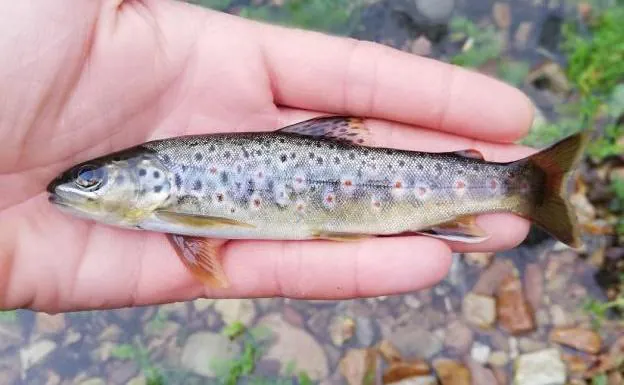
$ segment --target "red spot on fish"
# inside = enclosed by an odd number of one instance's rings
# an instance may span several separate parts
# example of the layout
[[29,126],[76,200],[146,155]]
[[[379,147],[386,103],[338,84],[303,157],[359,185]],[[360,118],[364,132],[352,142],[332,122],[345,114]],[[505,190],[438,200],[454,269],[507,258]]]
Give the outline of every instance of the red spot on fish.
[[456,182],[456,189],[459,189],[460,190],[465,188],[466,186],[465,182],[464,182],[460,180]]
[[349,187],[353,185],[352,181],[350,180],[346,180],[342,183],[346,186]]
[[255,207],[260,207],[261,203],[260,199],[256,198],[257,199],[254,199],[253,203]]
[[219,193],[217,193],[217,200],[220,202],[222,202],[224,198],[223,194]]
[[417,190],[419,196],[423,196],[427,193],[427,189],[424,187],[419,187]]
[[209,171],[210,171],[211,174],[216,174],[218,170],[217,169],[217,168],[213,166],[214,167],[211,167]]
[[403,187],[403,183],[400,181],[396,181],[394,185],[395,188],[401,188]]
[[334,199],[332,195],[328,195],[326,198],[326,202],[331,203],[335,200]]

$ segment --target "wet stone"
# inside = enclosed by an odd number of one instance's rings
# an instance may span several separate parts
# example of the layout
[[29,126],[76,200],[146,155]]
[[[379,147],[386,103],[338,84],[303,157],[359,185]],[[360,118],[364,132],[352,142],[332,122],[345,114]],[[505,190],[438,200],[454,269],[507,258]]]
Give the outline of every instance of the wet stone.
[[493,18],[497,26],[502,29],[507,29],[510,27],[512,19],[510,4],[507,2],[498,1],[493,5],[492,10]]
[[420,15],[427,19],[428,22],[433,23],[444,23],[448,21],[452,15],[455,7],[455,0],[415,0],[417,9]]
[[471,374],[467,367],[461,363],[448,359],[438,359],[433,362],[434,368],[438,377],[440,378],[441,385],[471,385]]
[[520,280],[513,276],[509,276],[501,285],[497,293],[497,316],[499,324],[510,333],[515,335],[531,331],[535,329],[534,316],[530,307],[524,296],[522,285]]
[[416,358],[429,359],[438,354],[441,350],[443,346],[443,340],[430,331],[412,326],[410,327],[405,327],[397,330],[390,336],[389,341],[400,351],[402,356],[406,358]]
[[470,357],[466,359],[466,366],[470,369],[473,384],[496,384],[496,378],[492,370],[484,366],[473,360]]
[[38,333],[42,335],[46,335],[55,334],[61,332],[65,327],[65,315],[61,313],[53,315],[41,312],[36,313],[36,329]]
[[566,368],[563,362],[560,354],[557,349],[548,349],[519,356],[515,364],[516,369],[514,375],[514,384],[521,385],[563,385],[566,381]]
[[370,317],[356,317],[355,322],[356,320],[355,334],[358,342],[360,346],[369,346],[373,344],[375,336],[375,327],[373,321]]
[[510,261],[500,260],[495,260],[479,277],[479,278],[472,290],[473,293],[486,296],[492,296],[505,278],[506,277],[513,273],[514,267]]
[[525,270],[524,283],[523,287],[525,288],[527,302],[528,301],[534,311],[537,311],[540,307],[542,299],[543,291],[543,268],[538,264],[533,263],[527,265]]
[[255,317],[255,306],[252,300],[248,299],[220,299],[215,302],[214,307],[215,311],[221,315],[222,319],[225,324],[231,324],[235,322],[240,322],[247,326],[251,325],[252,322]]
[[128,381],[134,377],[135,377],[139,369],[138,363],[135,361],[125,361],[121,362],[117,361],[110,364],[109,375],[107,384],[124,385],[128,384]]
[[332,343],[336,346],[342,346],[344,343],[352,338],[355,332],[356,326],[355,322],[349,317],[342,316],[338,316],[333,318],[330,324],[329,331],[330,336]]
[[476,293],[469,293],[463,298],[462,311],[464,320],[468,323],[477,327],[485,329],[492,327],[496,319],[496,303],[494,298],[488,296],[475,294]]
[[57,345],[54,341],[45,339],[44,340],[40,340],[20,349],[20,358],[22,370],[25,372],[30,368],[34,366],[39,365],[50,353],[55,350]]
[[450,349],[459,354],[464,354],[469,351],[473,341],[474,336],[474,332],[470,328],[460,321],[453,321],[448,327],[444,342],[445,346]]
[[473,360],[478,363],[483,364],[487,363],[490,355],[491,349],[489,346],[476,341],[472,346],[470,355]]
[[592,330],[580,328],[567,327],[565,328],[557,328],[552,330],[550,334],[550,340],[566,346],[571,347],[577,350],[592,354],[596,354],[600,352],[602,344],[601,338],[599,334]]
[[236,357],[240,352],[240,346],[231,342],[225,335],[208,332],[199,332],[188,337],[184,346],[181,359],[181,366],[187,370],[204,377],[213,377],[215,374],[213,367]]

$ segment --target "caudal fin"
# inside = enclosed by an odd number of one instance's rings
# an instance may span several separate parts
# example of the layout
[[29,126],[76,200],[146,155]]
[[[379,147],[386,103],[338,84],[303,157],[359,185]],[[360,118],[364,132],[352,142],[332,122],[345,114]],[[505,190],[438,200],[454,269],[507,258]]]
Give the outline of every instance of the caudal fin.
[[578,223],[574,209],[567,196],[567,183],[570,176],[581,159],[588,139],[588,132],[581,132],[564,139],[545,149],[529,157],[528,161],[545,173],[545,183],[535,206],[529,214],[534,223],[560,241],[573,248],[579,248],[582,244]]

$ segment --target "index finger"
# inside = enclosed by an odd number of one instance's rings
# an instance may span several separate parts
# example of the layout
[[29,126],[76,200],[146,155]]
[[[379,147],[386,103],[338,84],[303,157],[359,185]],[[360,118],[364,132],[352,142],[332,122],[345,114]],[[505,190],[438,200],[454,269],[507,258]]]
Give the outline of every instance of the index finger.
[[401,51],[379,44],[300,30],[286,30],[282,27],[262,24],[259,28],[263,51],[272,82],[275,104],[304,109],[378,118],[434,129],[488,141],[513,142],[527,134],[533,118],[533,105],[521,91],[499,80],[453,65]]

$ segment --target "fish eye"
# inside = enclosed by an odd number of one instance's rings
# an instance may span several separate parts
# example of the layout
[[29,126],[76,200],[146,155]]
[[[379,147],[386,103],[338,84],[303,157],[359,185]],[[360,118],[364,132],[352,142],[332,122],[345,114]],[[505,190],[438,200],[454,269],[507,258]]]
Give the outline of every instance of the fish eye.
[[102,169],[91,165],[87,165],[82,167],[77,171],[77,175],[75,179],[75,182],[80,188],[92,190],[95,189],[101,185],[103,181],[104,173]]

